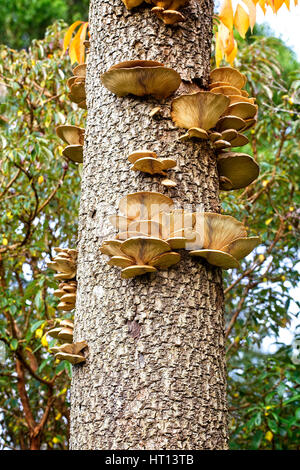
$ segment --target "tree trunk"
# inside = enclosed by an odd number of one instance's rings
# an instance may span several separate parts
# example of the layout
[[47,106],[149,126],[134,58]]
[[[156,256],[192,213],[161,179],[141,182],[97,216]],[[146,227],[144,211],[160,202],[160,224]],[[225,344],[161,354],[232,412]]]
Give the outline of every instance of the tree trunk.
[[[178,137],[185,131],[176,128],[170,119],[155,120],[148,115],[159,102],[151,97],[140,98],[132,97],[118,98],[102,86],[99,76],[115,63],[135,59],[157,60],[178,71],[184,82],[174,95],[162,104],[165,113],[173,98],[191,89],[193,82],[203,87],[207,86],[210,66],[213,0],[191,1],[183,11],[187,21],[176,26],[166,26],[152,14],[146,5],[129,12],[120,0],[91,0],[90,11],[91,49],[89,54],[86,86],[88,106],[79,223],[78,289],[75,322],[75,341],[86,339],[89,347],[86,364],[74,367],[71,391],[71,449],[227,449],[226,374],[224,347],[223,293],[221,271],[182,252],[182,261],[168,270],[128,280],[121,280],[118,268],[107,266],[107,257],[99,253],[99,246],[111,231],[107,213],[116,213],[120,198],[135,191],[157,191],[168,195],[181,207],[202,205],[205,211],[219,212],[218,179],[215,154],[206,143],[179,142]],[[173,177],[179,184],[174,188],[168,189],[160,184],[161,179],[132,171],[126,157],[130,152],[143,148],[155,151],[159,157],[173,157],[178,163]]]

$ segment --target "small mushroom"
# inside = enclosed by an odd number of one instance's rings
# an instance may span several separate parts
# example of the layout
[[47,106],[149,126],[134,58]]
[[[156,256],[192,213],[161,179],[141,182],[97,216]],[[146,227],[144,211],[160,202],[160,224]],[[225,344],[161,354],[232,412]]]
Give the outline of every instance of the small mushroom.
[[233,152],[225,152],[218,155],[217,164],[219,175],[226,178],[226,180],[220,180],[220,189],[225,190],[233,190],[247,187],[250,184],[259,176],[259,166],[252,157],[246,154]]
[[130,94],[138,96],[152,95],[156,98],[166,98],[174,92],[179,86],[181,82],[180,76],[175,70],[166,67],[162,64],[154,61],[133,60],[119,63],[113,66],[101,76],[101,80],[104,86],[113,93],[121,97]]
[[67,82],[70,92],[68,95],[71,101],[76,103],[80,108],[86,109],[86,95],[85,88],[86,68],[86,64],[80,64],[73,69],[73,75]]
[[222,116],[218,121],[216,125],[216,129],[217,131],[222,133],[224,131],[228,129],[243,130],[246,124],[246,121],[241,118],[236,116],[226,115],[227,116]]
[[50,329],[47,333],[50,336],[56,339],[67,341],[70,344],[73,340],[73,324],[74,323],[69,320],[63,320],[58,322],[58,323],[55,327]]
[[156,154],[157,153],[145,150],[137,151],[132,153],[128,156],[128,160],[133,164],[131,169],[135,171],[141,171],[153,175],[155,174],[166,175],[166,170],[167,170],[176,166],[176,161],[172,159],[159,159]]
[[210,91],[213,93],[219,94],[223,94],[228,97],[229,97],[232,95],[239,95],[243,94],[240,92],[242,91],[237,88],[230,85],[226,85],[228,86],[220,86],[212,88],[211,89]]
[[234,218],[230,216],[225,216],[220,214],[208,213],[204,213],[199,216],[203,219],[204,227],[203,247],[189,252],[193,256],[205,258],[211,264],[226,269],[239,267],[239,260],[249,254],[260,242],[260,237],[251,237],[247,238],[247,232],[244,226]]
[[153,7],[151,11],[160,19],[166,24],[169,25],[177,24],[177,23],[185,21],[185,18],[183,14],[178,11],[174,10],[166,10],[160,7]]
[[245,86],[246,82],[246,77],[236,69],[231,67],[218,67],[213,70],[210,74],[210,81],[211,83],[218,82],[226,82],[235,87],[239,89],[243,88]]
[[125,5],[128,10],[132,10],[131,9],[136,7],[143,3],[144,0],[122,0],[122,1]]
[[70,125],[61,125],[56,128],[56,132],[59,137],[68,145],[63,151],[63,155],[73,162],[82,163],[83,159],[84,129],[76,126]]
[[183,95],[173,100],[171,107],[171,117],[176,126],[188,129],[196,128],[204,135],[203,131],[207,131],[215,126],[220,118],[227,108],[229,104],[229,99],[224,95],[203,91],[187,95]]
[[233,104],[232,104],[227,108],[226,113],[227,114],[233,116],[239,117],[245,120],[254,118],[257,112],[257,105],[255,105],[251,103],[245,102],[237,102]]
[[48,262],[47,264],[49,268],[54,270],[58,273],[54,277],[61,280],[70,279],[74,278],[76,276],[77,262],[77,250],[56,248],[55,250],[58,254],[54,258],[52,262]]

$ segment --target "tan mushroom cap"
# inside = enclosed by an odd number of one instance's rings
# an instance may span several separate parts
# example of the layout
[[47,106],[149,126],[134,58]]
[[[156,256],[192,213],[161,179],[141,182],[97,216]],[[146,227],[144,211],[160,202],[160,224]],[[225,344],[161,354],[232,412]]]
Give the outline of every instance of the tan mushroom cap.
[[100,248],[100,252],[103,254],[110,256],[124,256],[124,254],[121,249],[122,242],[118,240],[105,240]]
[[238,88],[231,86],[227,85],[229,86],[220,86],[212,88],[211,89],[210,91],[213,93],[218,94],[223,94],[227,96],[228,97],[232,95],[241,95],[241,90],[238,89]]
[[210,81],[212,82],[216,82],[221,81],[230,83],[233,86],[240,89],[244,87],[246,83],[246,76],[241,73],[236,69],[231,67],[218,67],[211,71],[210,76]]
[[224,152],[218,156],[217,164],[219,175],[226,178],[230,180],[229,184],[225,182],[220,183],[220,188],[224,190],[229,190],[236,189],[245,188],[257,178],[259,174],[259,166],[252,157],[246,154],[233,152]]
[[229,254],[219,250],[209,249],[204,249],[200,250],[194,250],[189,252],[191,256],[201,257],[205,259],[210,264],[219,267],[223,269],[237,268],[239,267],[239,263],[233,256]]
[[121,276],[123,279],[127,279],[142,275],[148,273],[152,273],[157,272],[156,268],[152,266],[147,265],[141,266],[143,265],[133,265],[135,266],[131,266],[124,268],[121,272]]
[[136,7],[143,3],[144,0],[122,0],[122,1],[125,5],[128,10],[132,10],[131,9]]
[[157,220],[160,212],[166,211],[166,212],[172,209],[174,204],[171,198],[160,193],[152,192],[135,192],[137,193],[132,193],[122,198],[119,203],[119,208],[120,212],[126,216],[131,219],[150,220]]
[[120,232],[116,235],[116,239],[118,240],[122,240],[123,241],[128,239],[131,238],[144,237],[142,238],[149,237],[146,233],[145,233],[133,231],[123,231],[125,232]]
[[244,129],[245,125],[245,121],[241,118],[236,116],[227,115],[222,117],[217,121],[216,128],[219,132],[223,132],[225,130],[230,129],[234,129],[238,131]]
[[83,145],[84,139],[84,134],[85,130],[84,129],[77,126],[71,125],[61,125],[56,128],[56,132],[57,136],[63,140],[66,143],[70,145],[79,145],[77,144]]
[[72,71],[75,77],[80,77],[86,78],[86,70],[87,64],[85,63],[83,64],[77,65]]
[[69,354],[74,354],[78,355],[82,350],[88,346],[86,341],[80,341],[82,342],[69,343],[65,343],[59,346],[58,346],[51,348],[51,351],[56,353],[61,352],[63,352]]
[[74,365],[77,364],[82,363],[86,361],[85,357],[82,355],[70,354],[62,352],[58,352],[60,353],[55,354],[55,358],[61,360],[65,360],[69,362]]
[[[213,213],[208,213],[198,214],[198,218],[204,218],[204,237],[203,248],[207,249],[218,250],[222,250],[222,248],[230,243],[234,240],[238,238],[242,238],[247,236],[247,232],[243,224],[231,216]],[[198,224],[201,224],[201,221],[197,220]]]
[[151,174],[152,175],[157,174],[166,175],[165,170],[164,172],[163,164],[156,158],[146,157],[138,160],[131,166],[131,169],[135,171],[140,171]]
[[171,252],[161,254],[152,259],[150,263],[149,263],[151,266],[158,267],[161,269],[166,269],[173,265],[178,263],[180,261],[181,257],[179,253],[170,251]]
[[58,339],[64,340],[68,342],[72,342],[73,340],[73,329],[65,327],[66,328],[61,328],[60,331],[57,336]]
[[70,89],[70,93],[68,93],[68,96],[71,101],[77,104],[80,103],[86,99],[85,85],[82,83],[76,84],[78,83],[74,83],[71,87]]
[[151,260],[157,256],[163,253],[170,251],[168,243],[158,238],[137,237],[125,240],[122,245],[122,250],[125,255],[134,259],[138,265],[148,265]]
[[[239,95],[230,95],[229,97],[230,101],[230,105],[234,104],[238,102],[247,102],[253,104],[255,103],[255,98],[243,97],[245,96]],[[243,91],[242,89],[241,92]]]
[[209,139],[211,142],[215,142],[214,141],[222,139],[222,133],[221,133],[214,131],[209,134]]
[[151,151],[144,149],[140,150],[137,150],[128,155],[127,159],[128,159],[129,162],[133,164],[138,160],[142,158],[150,157],[151,158],[157,158],[157,156],[156,152]]
[[226,109],[226,114],[239,117],[245,120],[246,119],[250,119],[254,117],[256,115],[257,111],[257,105],[251,104],[253,103],[242,102],[238,102],[229,106],[227,110]]
[[192,139],[194,138],[202,140],[207,140],[209,137],[208,132],[203,129],[193,127],[187,130],[189,131],[185,134],[179,137],[179,140],[185,141],[186,140]]
[[240,147],[246,145],[248,142],[249,144],[249,139],[244,135],[240,133],[238,133],[236,137],[230,141],[231,146],[234,147]]
[[183,14],[175,10],[164,10],[163,8],[159,7],[153,7],[151,11],[160,19],[166,24],[168,25],[172,25],[181,22],[185,21],[185,18]]
[[128,61],[117,64],[112,67],[101,76],[102,83],[110,91],[118,96],[124,96],[131,94],[138,96],[152,95],[157,98],[165,98],[172,94],[179,86],[181,82],[180,76],[175,70],[166,67],[162,64],[152,61],[136,61]]
[[253,119],[249,119],[245,120],[245,124],[242,130],[244,131],[247,130],[255,125],[256,125],[257,121],[257,119],[255,118],[251,118]]
[[230,142],[223,140],[218,140],[213,143],[213,144],[216,149],[221,149],[230,148],[231,146]]
[[61,295],[61,301],[63,302],[72,303],[76,301],[76,293],[65,293],[65,295],[64,293],[62,297]]
[[208,85],[208,88],[211,92],[211,89],[216,88],[222,86],[230,86],[232,85],[228,82],[218,81],[216,82],[214,82]]
[[177,186],[177,183],[175,181],[165,178],[167,179],[163,179],[161,182],[162,185],[168,187],[173,187]]
[[74,328],[74,324],[71,320],[65,319],[59,321],[59,325],[62,327],[66,327],[72,329]]
[[174,99],[171,106],[171,115],[172,119],[176,125],[187,129],[196,128],[207,130],[214,127],[222,114],[224,113],[229,104],[229,100],[225,95],[202,91],[201,91],[193,94],[183,95]]
[[253,249],[261,243],[261,238],[259,237],[243,237],[245,238],[240,238],[235,240],[223,248],[223,251],[227,252],[232,255],[232,256],[238,260],[239,260],[249,255],[253,250]]
[[135,261],[131,258],[124,256],[114,256],[109,260],[108,265],[115,266],[123,268],[131,266],[135,264]]
[[73,303],[60,302],[57,306],[57,309],[61,311],[70,311],[74,309],[75,304]]
[[65,157],[75,163],[82,163],[83,161],[83,146],[81,145],[70,145],[66,147],[65,147],[62,153]]

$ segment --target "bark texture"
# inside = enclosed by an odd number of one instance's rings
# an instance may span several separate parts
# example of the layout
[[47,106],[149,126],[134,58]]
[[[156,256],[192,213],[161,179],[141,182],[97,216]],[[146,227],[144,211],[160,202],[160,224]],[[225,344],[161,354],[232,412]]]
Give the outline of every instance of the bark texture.
[[[148,115],[160,103],[152,97],[141,98],[133,97],[118,98],[102,86],[99,76],[115,63],[133,59],[157,60],[179,71],[184,82],[176,94],[162,104],[164,116],[168,114],[171,100],[197,83],[204,87],[208,80],[211,45],[213,0],[193,1],[182,11],[187,18],[186,22],[174,27],[166,26],[152,14],[147,6],[128,12],[120,0],[92,0],[90,7],[91,49],[88,59],[87,86],[88,115],[86,129],[79,226],[78,288],[75,321],[75,341],[86,339],[89,346],[86,364],[74,367],[71,391],[71,449],[227,449],[226,378],[224,346],[223,297],[221,271],[182,252],[181,264],[156,274],[122,281],[119,269],[106,266],[107,258],[99,253],[99,247],[111,232],[107,214],[116,212],[120,197],[135,191],[157,191],[168,195],[181,207],[189,203],[194,210],[199,203],[206,211],[219,212],[218,181],[215,155],[206,143],[180,143],[177,139],[185,130],[176,128],[170,119],[155,120]],[[130,165],[126,158],[129,153],[142,148],[156,151],[159,157],[171,157],[177,159],[177,168],[170,173],[179,184],[170,190],[160,184],[161,179],[130,171]]]

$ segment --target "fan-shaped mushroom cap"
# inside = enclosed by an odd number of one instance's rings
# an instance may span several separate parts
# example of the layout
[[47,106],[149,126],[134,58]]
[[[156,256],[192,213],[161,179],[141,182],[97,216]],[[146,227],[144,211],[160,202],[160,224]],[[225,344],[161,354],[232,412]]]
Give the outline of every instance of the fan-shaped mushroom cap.
[[163,169],[166,170],[173,168],[176,166],[176,161],[170,158],[166,158],[162,159],[158,159],[162,164],[163,165]]
[[65,319],[63,320],[59,320],[59,325],[62,327],[66,327],[70,329],[73,329],[74,328],[74,324],[71,320]]
[[132,10],[131,9],[136,7],[143,3],[144,0],[122,0],[122,1],[125,5],[128,10]]
[[58,352],[60,353],[55,354],[55,358],[61,360],[65,360],[69,362],[74,365],[77,364],[81,363],[86,361],[85,357],[82,355],[70,354],[62,352]]
[[70,311],[74,309],[74,303],[71,303],[61,302],[57,305],[57,309],[63,311]]
[[245,119],[249,119],[254,117],[257,112],[257,105],[251,104],[253,103],[242,102],[238,102],[229,106],[226,112],[228,115],[235,116],[239,117],[245,120]]
[[163,253],[170,251],[168,243],[158,238],[137,237],[125,240],[122,245],[122,250],[125,255],[135,259],[137,265],[148,265],[151,260],[157,256]]
[[131,219],[150,220],[157,220],[159,213],[165,211],[165,212],[169,211],[173,207],[173,203],[172,199],[162,194],[154,192],[135,192],[137,193],[132,193],[122,198],[119,203],[119,208],[120,212],[126,216]]
[[179,253],[174,252],[170,251],[171,252],[161,254],[152,259],[150,263],[151,266],[158,267],[162,269],[166,269],[171,266],[178,263],[180,261],[181,257]]
[[122,241],[126,240],[130,238],[144,237],[144,238],[149,236],[145,233],[133,231],[123,231],[125,232],[120,232],[116,235],[116,239],[118,240],[122,240]]
[[255,118],[251,118],[253,119],[248,119],[244,121],[245,123],[245,124],[242,130],[244,131],[247,130],[255,125],[256,125],[257,121],[257,119]]
[[210,81],[213,82],[221,81],[230,83],[231,85],[236,87],[240,89],[244,87],[246,83],[246,76],[240,73],[237,69],[230,67],[218,67],[211,71],[210,76]]
[[[230,105],[234,104],[238,102],[246,102],[254,104],[255,102],[255,98],[251,98],[245,97],[241,95],[230,95],[229,97],[230,101]],[[243,91],[242,89],[241,92]]]
[[157,6],[167,10],[176,10],[184,6],[189,0],[146,0],[147,3],[151,3]]
[[109,256],[124,256],[124,254],[121,249],[122,242],[118,240],[105,240],[100,248],[100,252]]
[[61,329],[57,336],[58,339],[64,340],[68,342],[72,342],[73,340],[73,329],[69,328],[61,328]]
[[81,145],[70,145],[66,147],[65,147],[63,151],[62,152],[63,155],[70,160],[75,163],[82,163],[83,161],[83,146]]
[[76,301],[76,293],[65,293],[62,297],[61,295],[61,300],[62,302],[73,303]]
[[179,12],[175,10],[164,10],[163,8],[159,7],[153,7],[151,11],[160,19],[167,25],[171,25],[175,24],[179,22],[185,21],[185,17]]
[[152,175],[157,174],[166,175],[165,170],[164,172],[163,164],[156,158],[148,157],[144,157],[146,158],[141,158],[134,163],[131,168],[132,170],[136,171],[140,171],[151,174]]
[[218,140],[213,143],[213,144],[216,149],[221,149],[230,148],[231,146],[231,145],[228,141],[222,140]]
[[178,184],[174,181],[172,180],[165,178],[167,179],[163,179],[161,182],[161,184],[167,187],[174,187]]
[[215,88],[222,86],[230,86],[232,85],[228,82],[227,82],[217,81],[219,82],[214,82],[208,85],[208,89],[211,91],[214,87]]
[[200,213],[200,217],[204,217],[204,239],[203,248],[208,249],[217,250],[221,250],[235,239],[245,237],[247,236],[247,232],[243,224],[234,218],[230,216],[213,213],[204,213],[202,216]]
[[147,265],[133,265],[135,266],[131,266],[124,268],[121,272],[121,276],[123,279],[127,279],[138,276],[148,273],[153,273],[157,271],[155,267]]
[[259,166],[252,157],[246,154],[241,153],[229,152],[223,153],[218,156],[217,164],[219,175],[228,178],[230,181],[232,186],[226,183],[220,184],[221,189],[226,190],[238,189],[243,188],[247,186],[257,178],[259,174]]
[[241,95],[241,90],[238,89],[238,88],[228,85],[226,86],[220,86],[212,88],[211,89],[210,91],[213,93],[218,94],[223,94],[227,96],[228,97],[231,95]]
[[244,129],[245,125],[245,121],[241,118],[236,116],[227,115],[225,116],[220,118],[217,123],[216,127],[219,132],[223,132],[224,130],[231,129],[239,130]]
[[189,131],[185,134],[179,137],[179,140],[183,140],[181,141],[192,139],[194,138],[202,140],[207,140],[209,137],[207,131],[206,131],[203,129],[193,127],[187,130]]
[[114,256],[109,260],[108,265],[115,266],[123,268],[130,266],[131,266],[135,263],[134,260],[128,257],[124,256]]
[[138,160],[144,158],[152,158],[157,159],[157,155],[155,152],[147,150],[139,150],[132,152],[127,158],[129,162],[133,164]]
[[248,142],[249,144],[249,139],[244,135],[240,133],[238,133],[236,137],[230,141],[231,146],[234,147],[240,147],[246,145]]
[[83,349],[87,347],[87,345],[86,341],[80,341],[82,342],[69,343],[65,343],[59,346],[58,346],[51,348],[51,351],[56,353],[60,352],[70,354],[74,354],[78,355]]
[[214,131],[209,134],[209,139],[211,142],[215,142],[214,141],[222,139],[222,133],[216,132]]
[[87,78],[86,77],[86,67],[87,67],[86,63],[78,65],[72,70],[74,76],[79,77]]
[[233,256],[229,254],[219,250],[207,249],[201,250],[194,250],[189,252],[193,256],[205,258],[208,263],[212,265],[220,267],[224,269],[237,268],[239,267],[239,263]]
[[56,128],[56,133],[58,136],[60,138],[66,143],[70,145],[76,145],[78,144],[83,145],[84,139],[84,134],[85,130],[82,128],[72,125],[61,125]]
[[171,108],[171,115],[172,119],[176,125],[187,129],[196,128],[207,130],[215,126],[219,118],[225,111],[229,103],[229,99],[225,96],[221,94],[216,94],[204,91],[202,91],[188,95],[183,95],[173,100]]
[[223,251],[227,252],[232,255],[232,256],[238,260],[239,260],[245,257],[252,252],[253,249],[261,243],[261,241],[260,237],[245,237],[243,238],[239,238],[222,248]]
[[152,61],[128,61],[117,64],[111,68],[101,76],[102,84],[109,90],[119,96],[124,96],[128,94],[132,94],[137,96],[152,95],[158,98],[165,98],[172,94],[179,86],[181,82],[180,76],[175,70],[166,67],[162,64]]

